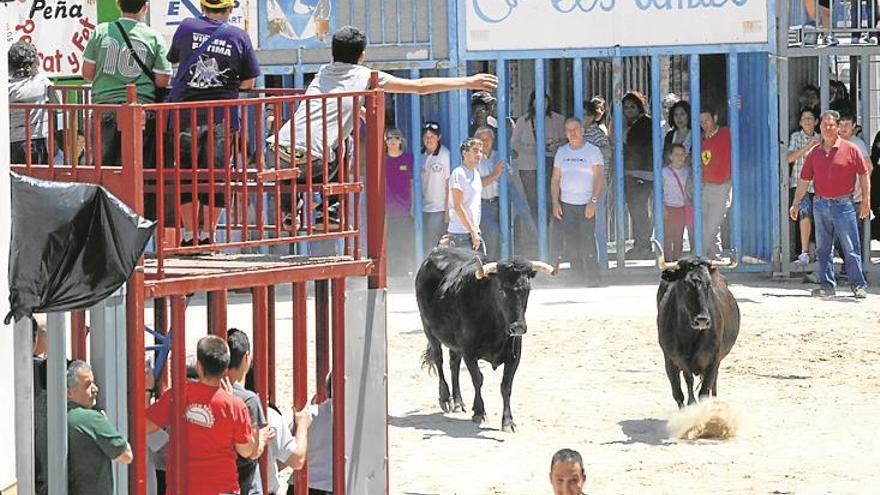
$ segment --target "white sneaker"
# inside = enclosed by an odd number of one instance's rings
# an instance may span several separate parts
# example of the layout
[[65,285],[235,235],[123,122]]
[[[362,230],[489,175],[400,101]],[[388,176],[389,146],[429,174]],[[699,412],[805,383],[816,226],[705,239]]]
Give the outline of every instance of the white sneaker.
[[808,252],[805,251],[801,253],[800,254],[797,259],[797,263],[801,264],[802,265],[808,265],[810,261],[810,257]]

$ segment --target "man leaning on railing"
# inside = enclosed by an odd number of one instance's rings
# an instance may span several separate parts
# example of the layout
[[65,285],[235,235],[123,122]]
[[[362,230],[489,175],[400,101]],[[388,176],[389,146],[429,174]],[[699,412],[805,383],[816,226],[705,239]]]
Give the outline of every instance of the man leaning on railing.
[[[327,153],[329,164],[327,181],[337,181],[339,144],[351,134],[355,124],[353,117],[354,108],[353,97],[342,97],[341,111],[336,98],[320,99],[310,99],[308,105],[299,105],[292,120],[284,123],[277,135],[277,143],[274,132],[267,139],[269,163],[274,163],[276,154],[280,159],[282,168],[297,167],[306,171],[311,160],[312,182],[323,182],[323,156]],[[352,26],[343,26],[332,37],[332,63],[322,66],[306,91],[305,95],[362,91],[370,89],[371,69],[363,65],[366,56],[367,38],[361,30]],[[494,90],[498,84],[496,76],[488,74],[478,74],[467,77],[428,77],[410,80],[379,71],[379,86],[387,92],[402,93],[428,94],[459,89]],[[281,206],[287,213],[291,213],[291,206],[289,201]],[[291,121],[294,128],[295,143],[291,137]],[[307,142],[307,125],[309,130],[311,142]],[[299,181],[306,182],[302,175]],[[340,111],[342,125],[340,130]]]

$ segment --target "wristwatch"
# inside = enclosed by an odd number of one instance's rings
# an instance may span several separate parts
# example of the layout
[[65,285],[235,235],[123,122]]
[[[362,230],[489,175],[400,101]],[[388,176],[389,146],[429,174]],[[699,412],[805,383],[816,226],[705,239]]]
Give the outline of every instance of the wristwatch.
[[591,196],[590,202],[596,204],[594,203],[598,203],[598,198],[594,196],[592,198]]

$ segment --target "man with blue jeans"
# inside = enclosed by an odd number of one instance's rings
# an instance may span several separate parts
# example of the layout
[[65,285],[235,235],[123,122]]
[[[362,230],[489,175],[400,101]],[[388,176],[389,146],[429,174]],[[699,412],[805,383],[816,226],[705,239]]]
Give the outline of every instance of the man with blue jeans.
[[[837,111],[829,110],[822,113],[820,128],[823,142],[814,148],[807,156],[789,212],[791,219],[797,222],[799,211],[798,205],[806,194],[809,183],[813,181],[815,193],[813,205],[813,214],[816,232],[819,288],[813,291],[813,296],[829,296],[834,294],[836,284],[831,256],[833,239],[835,235],[840,243],[851,287],[856,298],[865,298],[867,284],[862,270],[857,223],[857,216],[852,199],[856,177],[860,177],[862,197],[869,197],[868,169],[857,146],[838,136],[840,117]],[[865,219],[869,213],[869,203],[863,201],[859,209],[858,218]]]
[[478,165],[478,170],[482,178],[481,226],[491,247],[487,249],[487,255],[490,260],[497,260],[500,256],[500,205],[499,201],[500,189],[500,178],[504,171],[505,164],[493,149],[494,141],[494,132],[490,126],[479,126],[473,136],[482,142],[483,156]]
[[485,256],[487,251],[480,232],[482,179],[477,168],[482,158],[482,142],[475,138],[468,138],[461,144],[460,151],[463,165],[455,169],[450,176],[449,183],[451,209],[449,224],[447,230],[449,239],[457,246],[463,248],[470,247],[475,251],[480,252]]

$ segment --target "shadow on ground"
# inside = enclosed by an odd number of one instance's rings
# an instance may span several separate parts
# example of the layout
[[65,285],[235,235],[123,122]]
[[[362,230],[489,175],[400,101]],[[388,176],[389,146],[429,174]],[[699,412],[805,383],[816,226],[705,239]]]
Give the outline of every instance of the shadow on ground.
[[504,440],[491,437],[481,436],[482,432],[498,432],[498,429],[475,425],[469,418],[456,417],[439,412],[420,414],[412,413],[401,416],[389,416],[389,426],[401,428],[409,428],[425,431],[423,438],[427,439],[439,436],[445,436],[453,438],[468,438],[486,440],[498,442],[504,442]]
[[625,420],[618,422],[623,434],[626,435],[627,439],[608,442],[604,442],[603,445],[611,445],[620,444],[624,445],[643,444],[660,446],[665,445],[670,445],[674,443],[667,438],[666,421],[654,418],[644,418],[646,419],[629,420]]

